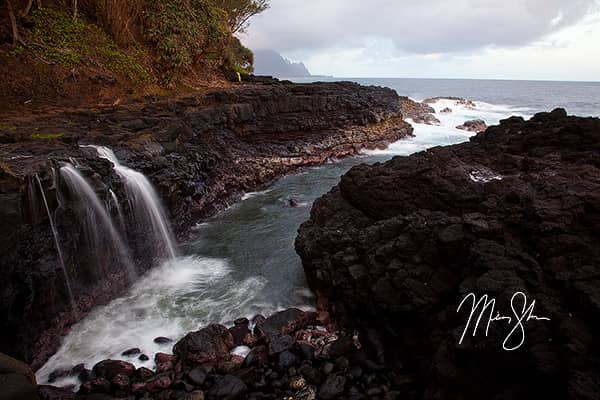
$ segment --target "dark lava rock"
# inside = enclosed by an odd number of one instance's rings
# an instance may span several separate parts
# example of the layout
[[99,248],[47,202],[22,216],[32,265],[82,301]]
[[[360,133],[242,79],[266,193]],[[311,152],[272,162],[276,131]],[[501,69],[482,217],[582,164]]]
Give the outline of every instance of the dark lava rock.
[[[386,163],[356,166],[343,176],[338,186],[314,203],[309,221],[301,226],[296,243],[310,285],[340,324],[376,331],[379,335],[361,335],[361,341],[377,364],[364,360],[368,369],[384,363],[403,375],[419,377],[408,385],[422,399],[560,398],[565,399],[592,399],[600,390],[598,375],[600,352],[593,339],[600,334],[600,245],[600,119],[569,117],[562,109],[536,115],[529,122],[515,116],[474,136],[469,142],[446,147],[438,147],[406,157],[396,157]],[[551,320],[531,320],[525,323],[525,343],[516,351],[504,351],[502,345],[514,324],[492,321],[487,337],[481,325],[474,338],[470,329],[462,344],[458,344],[469,317],[467,309],[457,312],[458,304],[470,293],[496,298],[495,311],[512,317],[510,299],[519,290],[527,295],[528,304],[535,300],[534,314]]]
[[145,384],[145,390],[151,393],[156,393],[164,390],[170,387],[172,383],[171,377],[167,375],[161,375],[163,376],[158,376],[152,379]]
[[197,386],[202,386],[206,380],[208,374],[203,366],[198,366],[194,368],[187,374],[187,375],[190,381]]
[[263,332],[269,336],[282,334],[282,336],[302,328],[308,323],[308,317],[306,313],[298,309],[293,308],[278,312],[266,319],[260,326]]
[[225,360],[229,360],[230,356],[230,351],[233,346],[233,337],[227,328],[221,325],[213,324],[198,331],[189,333],[174,345],[173,351],[182,361],[199,364],[208,362],[215,363]]
[[13,358],[7,355],[0,353],[0,374],[17,374],[25,376],[32,384],[36,384],[35,374],[30,366],[23,362]]
[[142,354],[137,358],[141,361],[148,361],[149,359],[149,358],[146,354]]
[[294,338],[289,335],[282,335],[280,336],[272,337],[269,343],[269,355],[274,355],[290,349],[294,346],[295,341]]
[[26,376],[16,373],[9,373],[5,374],[0,374],[0,400],[38,400],[37,388],[35,384],[30,381]]
[[208,392],[208,399],[223,400],[230,400],[243,399],[247,391],[247,386],[242,380],[232,375],[226,375],[219,379],[218,379]]
[[249,327],[249,320],[246,318],[241,318],[234,321],[234,327],[229,328],[229,332],[230,332],[233,338],[233,347],[238,347],[236,346],[244,345],[246,340],[247,336],[251,334]]
[[430,106],[424,103],[420,103],[406,97],[402,97],[400,100],[400,107],[403,118],[407,119],[408,118],[412,119],[416,123],[431,125],[439,125],[440,121],[434,116],[435,110]]
[[334,375],[327,378],[320,388],[318,393],[319,397],[324,400],[328,400],[336,398],[342,395],[344,391],[344,388],[346,383],[346,379],[342,376]]
[[[0,232],[0,279],[2,283],[0,311],[3,321],[0,351],[24,360],[37,369],[58,349],[62,335],[96,305],[105,304],[128,289],[130,282],[118,252],[106,252],[105,257],[96,257],[97,247],[90,245],[82,231],[81,204],[53,169],[76,158],[78,166],[102,201],[110,202],[110,189],[125,202],[124,184],[110,162],[99,158],[97,152],[78,144],[100,143],[110,147],[124,164],[145,174],[156,189],[178,236],[184,236],[195,223],[212,215],[241,193],[255,190],[300,167],[324,163],[330,159],[356,154],[363,149],[378,149],[411,134],[412,128],[402,120],[397,93],[388,88],[341,83],[293,84],[288,81],[268,84],[244,84],[177,99],[159,98],[142,99],[126,106],[104,107],[100,110],[74,110],[33,113],[2,119],[3,126],[15,125],[14,130],[0,132],[0,154],[3,162],[0,171],[0,218],[3,228]],[[160,247],[152,239],[151,231],[144,223],[127,225],[127,234],[136,268],[140,274],[155,266]],[[40,179],[49,207],[57,222],[77,309],[74,314],[52,237],[52,232],[36,180],[36,174]],[[65,135],[55,140],[34,140],[31,134],[42,126]],[[132,207],[123,207],[126,221],[134,218]]]
[[244,360],[242,366],[245,367],[259,365],[261,365],[267,362],[269,354],[269,351],[267,347],[262,345],[260,345],[253,348],[248,354]]
[[285,350],[278,355],[278,359],[277,366],[278,370],[283,372],[287,371],[290,367],[294,366],[298,362],[298,358],[295,354],[288,350]]
[[124,361],[116,360],[105,360],[98,363],[94,366],[92,370],[94,374],[98,377],[105,378],[111,380],[116,376],[120,374],[129,377],[133,375],[137,371],[134,365],[130,363]]
[[[37,391],[38,389],[38,396],[40,400],[76,400],[76,394],[70,390],[44,385],[39,385]],[[1,394],[0,398],[2,398]]]
[[177,361],[177,357],[172,355],[158,352],[155,355],[156,372],[161,373],[173,369]]
[[145,381],[148,380],[154,376],[155,374],[153,371],[145,367],[141,367],[136,370],[135,375],[136,378],[141,381]]
[[165,344],[172,343],[173,341],[172,339],[165,337],[156,337],[153,341],[154,343],[159,344]]
[[482,132],[486,130],[487,129],[487,125],[484,120],[476,119],[474,120],[470,120],[463,123],[463,124],[456,127],[457,129],[469,131],[474,132]]
[[138,348],[134,348],[127,350],[122,353],[121,355],[124,356],[132,356],[137,355],[141,353],[141,350]]

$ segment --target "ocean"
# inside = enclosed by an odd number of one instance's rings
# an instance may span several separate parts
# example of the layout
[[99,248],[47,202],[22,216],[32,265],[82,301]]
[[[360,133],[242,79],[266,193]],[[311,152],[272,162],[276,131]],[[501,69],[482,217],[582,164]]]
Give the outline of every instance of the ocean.
[[[144,363],[133,357],[127,360],[139,366],[153,367],[153,354],[159,351],[170,352],[171,345],[156,344],[152,340],[159,335],[177,339],[186,332],[210,323],[231,323],[235,318],[269,313],[288,307],[313,309],[314,297],[307,287],[300,260],[294,249],[297,227],[308,218],[312,202],[337,184],[341,175],[355,164],[381,162],[397,155],[406,155],[438,145],[447,145],[467,141],[472,134],[455,128],[466,120],[478,118],[491,125],[514,114],[527,118],[538,112],[560,107],[566,108],[569,113],[584,116],[600,116],[600,83],[475,80],[400,79],[362,79],[351,79],[365,85],[387,86],[416,100],[440,96],[456,96],[476,101],[475,109],[465,108],[450,100],[442,100],[433,105],[437,111],[449,106],[454,112],[448,114],[436,114],[442,124],[438,126],[414,124],[415,136],[393,143],[387,150],[366,152],[362,155],[306,169],[280,179],[265,191],[246,194],[242,200],[218,215],[197,225],[188,241],[180,244],[179,252],[182,256],[151,271],[141,278],[127,294],[95,310],[75,325],[63,340],[61,348],[37,373],[39,383],[46,383],[52,371],[84,363],[90,369],[96,362],[109,358],[128,359],[119,354],[136,346],[151,357]],[[74,379],[66,379],[53,384],[78,384]],[[297,200],[299,207],[289,207],[289,199]]]

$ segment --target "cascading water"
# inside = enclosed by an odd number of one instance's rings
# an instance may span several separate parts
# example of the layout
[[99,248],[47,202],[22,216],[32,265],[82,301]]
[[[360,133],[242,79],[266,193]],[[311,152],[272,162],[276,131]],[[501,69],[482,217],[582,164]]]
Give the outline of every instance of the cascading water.
[[76,311],[76,307],[72,290],[66,267],[64,261],[63,253],[60,244],[58,237],[58,233],[54,223],[53,217],[50,211],[45,194],[42,183],[37,174],[35,176],[39,190],[41,194],[44,206],[48,216],[49,221],[53,235],[55,245],[65,280],[65,284],[67,288],[70,302],[73,310]]
[[173,236],[164,211],[157,195],[151,184],[143,174],[120,164],[120,163],[112,150],[106,147],[89,145],[84,147],[92,147],[98,152],[99,156],[112,162],[115,170],[123,180],[128,197],[132,204],[131,208],[139,224],[145,224],[150,222],[150,226],[157,242],[161,244],[164,251],[170,259],[174,259],[176,255]]
[[125,221],[121,205],[120,204],[117,196],[115,192],[111,189],[109,191],[114,207],[116,208],[119,219],[120,228],[124,235],[126,232],[126,228]]
[[[89,242],[92,245],[91,250],[97,253],[93,255],[95,260],[106,254],[100,254],[107,243],[116,251],[120,261],[125,267],[129,278],[132,282],[137,275],[135,268],[128,251],[120,235],[114,226],[110,217],[93,189],[87,181],[73,165],[68,164],[60,168],[61,175],[71,192],[81,199],[81,203],[90,207],[92,212],[85,212],[87,234]],[[108,234],[108,242],[105,238],[104,233]]]

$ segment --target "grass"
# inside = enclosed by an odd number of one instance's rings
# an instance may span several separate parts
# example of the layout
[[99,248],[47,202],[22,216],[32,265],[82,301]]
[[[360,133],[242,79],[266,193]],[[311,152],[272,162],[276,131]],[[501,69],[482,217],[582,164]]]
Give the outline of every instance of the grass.
[[17,127],[15,126],[3,124],[0,124],[0,130],[10,131],[15,132],[17,129]]
[[53,133],[35,133],[31,135],[31,138],[35,140],[54,140],[59,139],[64,137],[64,133],[60,132],[57,132]]
[[9,53],[13,58],[29,53],[46,63],[55,64],[71,69],[79,66],[100,67],[116,74],[123,75],[132,81],[146,83],[152,80],[151,72],[136,60],[145,58],[142,49],[134,49],[132,56],[119,48],[110,36],[99,27],[86,21],[83,15],[75,20],[68,13],[48,8],[34,10],[31,15],[33,26],[26,38],[27,46],[19,45]]

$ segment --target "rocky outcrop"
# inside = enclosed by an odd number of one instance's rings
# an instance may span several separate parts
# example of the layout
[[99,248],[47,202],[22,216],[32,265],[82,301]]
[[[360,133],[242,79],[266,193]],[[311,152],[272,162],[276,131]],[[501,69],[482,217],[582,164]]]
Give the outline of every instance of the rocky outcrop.
[[[339,185],[314,203],[310,220],[301,226],[295,247],[301,256],[310,287],[319,294],[319,304],[327,308],[338,322],[381,335],[382,355],[389,368],[416,379],[408,381],[409,398],[434,399],[512,399],[535,398],[594,399],[600,390],[599,366],[600,354],[593,338],[600,336],[600,245],[600,119],[567,116],[564,110],[558,109],[550,113],[537,114],[529,122],[515,116],[473,137],[468,143],[433,149],[406,157],[397,157],[383,164],[357,166],[343,176]],[[481,323],[473,337],[474,320],[461,343],[473,302],[469,292],[480,298],[485,294],[496,300],[495,311],[477,309],[473,318],[483,315]],[[532,314],[526,313],[523,298],[518,292],[526,294],[528,307],[536,300]],[[516,317],[525,314],[523,337]],[[525,342],[512,352],[502,349],[516,347],[522,337]],[[512,316],[512,321],[494,319],[498,316]],[[466,305],[457,312],[459,304],[467,297]],[[550,318],[541,321],[531,316]]]
[[[304,400],[345,398],[356,399],[374,398],[395,399],[400,398],[400,391],[406,388],[410,378],[382,368],[378,355],[377,336],[361,336],[356,332],[338,330],[333,324],[326,327],[319,325],[319,315],[314,312],[306,312],[296,309],[287,309],[266,318],[259,316],[253,318],[255,324],[250,325],[248,319],[240,318],[230,329],[220,325],[212,325],[188,334],[173,346],[173,355],[158,353],[154,356],[157,366],[154,370],[142,367],[137,369],[127,361],[113,360],[101,361],[90,370],[84,369],[72,377],[78,377],[81,384],[76,394],[47,386],[39,387],[40,396],[55,393],[55,398],[84,399],[103,395],[110,398],[195,399],[283,399]],[[234,349],[233,332],[246,331],[246,347]]]
[[440,121],[434,116],[435,110],[430,106],[424,103],[425,102],[420,103],[413,100],[407,97],[401,97],[400,102],[400,109],[402,114],[405,119],[410,119],[416,123],[422,124],[433,125],[439,125]]
[[487,129],[487,125],[484,120],[478,119],[466,121],[462,124],[456,127],[456,129],[479,133],[484,131]]
[[[109,161],[99,158],[95,150],[80,145],[91,144],[110,146],[122,163],[145,174],[156,188],[169,213],[175,231],[181,238],[193,223],[213,214],[245,192],[256,190],[298,167],[321,163],[330,158],[355,154],[364,148],[380,148],[411,133],[413,129],[401,119],[397,94],[390,89],[360,86],[352,83],[298,84],[265,82],[267,84],[252,84],[209,92],[201,96],[177,99],[145,99],[123,106],[90,110],[76,110],[24,118],[3,119],[0,129],[0,193],[2,229],[0,236],[0,316],[2,320],[0,350],[39,366],[56,348],[64,331],[94,306],[109,301],[128,287],[131,281],[115,256],[101,254],[86,242],[86,231],[81,225],[77,212],[81,207],[68,191],[56,168],[67,162],[74,163],[92,185],[100,200],[112,205],[111,214],[116,221],[118,208],[112,202],[110,190],[114,191],[128,222],[132,216],[126,201],[122,180]],[[133,223],[128,226],[127,239],[138,274],[156,264],[153,244],[146,233]],[[50,210],[55,218],[68,274],[76,302],[76,313],[71,307],[48,219],[35,175],[40,178]]]
[[0,353],[0,400],[38,400],[38,391],[35,376],[33,371],[27,364]]
[[455,105],[462,106],[466,108],[472,109],[476,107],[476,103],[471,100],[460,97],[452,96],[448,96],[450,97],[436,97],[424,99],[422,103],[425,104],[432,104],[436,103],[441,100],[449,100],[453,101]]

